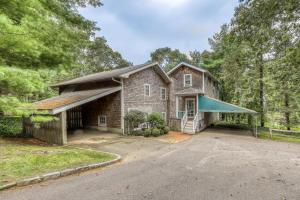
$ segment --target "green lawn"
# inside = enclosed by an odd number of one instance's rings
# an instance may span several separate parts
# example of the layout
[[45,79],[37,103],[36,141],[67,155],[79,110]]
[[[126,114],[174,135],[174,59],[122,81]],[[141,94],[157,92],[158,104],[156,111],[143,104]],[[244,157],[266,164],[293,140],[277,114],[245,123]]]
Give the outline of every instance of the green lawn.
[[300,136],[298,135],[286,135],[277,133],[273,133],[272,139],[271,137],[270,139],[270,135],[268,131],[259,131],[259,135],[258,133],[259,138],[264,139],[268,139],[272,140],[281,141],[291,142],[300,143]]
[[2,142],[0,144],[0,185],[10,181],[15,181],[26,177],[30,177],[46,173],[82,165],[87,164],[102,162],[114,159],[116,157],[110,154],[87,150],[83,150],[69,147],[45,146],[32,145],[18,144],[13,144]]

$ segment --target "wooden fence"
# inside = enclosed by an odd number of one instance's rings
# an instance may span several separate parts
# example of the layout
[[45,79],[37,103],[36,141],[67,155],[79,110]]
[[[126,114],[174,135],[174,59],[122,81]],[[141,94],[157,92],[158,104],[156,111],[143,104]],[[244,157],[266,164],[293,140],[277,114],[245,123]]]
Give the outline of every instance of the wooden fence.
[[23,121],[23,130],[26,134],[30,134],[34,136],[33,137],[41,140],[51,144],[55,144],[62,145],[66,143],[67,142],[66,123],[64,114],[60,113],[57,117],[60,119],[58,120],[47,122],[43,122],[38,124],[34,124],[29,118],[25,118]]
[[292,136],[298,135],[299,138],[300,136],[299,137],[300,131],[296,131],[286,130],[275,129],[269,128],[270,139],[271,138],[273,137],[273,132],[279,132],[285,134],[283,135]]

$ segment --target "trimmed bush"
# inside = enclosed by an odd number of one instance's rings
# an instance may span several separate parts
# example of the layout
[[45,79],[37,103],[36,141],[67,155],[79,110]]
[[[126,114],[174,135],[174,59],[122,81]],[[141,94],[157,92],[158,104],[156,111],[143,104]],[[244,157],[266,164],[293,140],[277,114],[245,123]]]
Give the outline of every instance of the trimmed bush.
[[160,135],[164,135],[165,133],[164,129],[160,129]]
[[138,127],[138,125],[143,123],[146,122],[146,114],[140,111],[136,110],[132,110],[127,113],[126,114],[124,118],[125,122],[125,126],[126,126],[125,130],[127,133],[128,134],[132,134],[134,128]]
[[130,135],[139,136],[143,136],[144,135],[144,131],[140,130],[133,130],[135,131],[131,131]]
[[22,118],[20,117],[0,117],[0,136],[7,137],[30,137],[25,135],[22,132]]
[[152,134],[151,129],[145,129],[144,132],[144,136],[146,137],[150,137]]
[[149,123],[151,127],[152,128],[156,128],[160,129],[164,127],[165,125],[165,121],[160,113],[152,113],[148,116],[148,120],[147,120]]
[[164,134],[168,134],[168,133],[170,130],[171,129],[167,126],[165,126],[163,130],[164,132]]
[[152,131],[152,136],[157,137],[161,135],[162,135],[161,132],[161,130],[156,128],[155,127]]

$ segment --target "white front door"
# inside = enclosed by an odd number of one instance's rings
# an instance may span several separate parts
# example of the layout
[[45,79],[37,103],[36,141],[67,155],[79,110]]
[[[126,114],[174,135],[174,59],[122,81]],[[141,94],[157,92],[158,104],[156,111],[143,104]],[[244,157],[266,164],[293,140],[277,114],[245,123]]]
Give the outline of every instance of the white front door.
[[193,98],[187,98],[185,102],[186,103],[186,107],[187,117],[189,118],[193,118],[195,114],[195,99]]

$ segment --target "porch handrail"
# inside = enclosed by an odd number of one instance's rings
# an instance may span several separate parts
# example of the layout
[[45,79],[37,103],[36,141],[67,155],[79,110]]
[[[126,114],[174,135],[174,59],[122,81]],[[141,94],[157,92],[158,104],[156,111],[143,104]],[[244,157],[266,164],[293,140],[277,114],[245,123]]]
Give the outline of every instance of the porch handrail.
[[184,130],[184,127],[187,122],[187,118],[188,120],[187,116],[187,112],[185,112],[181,120],[181,132],[185,131]]
[[193,120],[193,132],[196,132],[197,130],[198,125],[199,121],[199,112],[197,112]]

